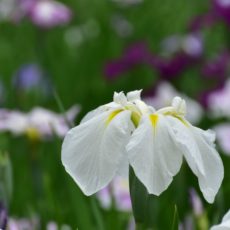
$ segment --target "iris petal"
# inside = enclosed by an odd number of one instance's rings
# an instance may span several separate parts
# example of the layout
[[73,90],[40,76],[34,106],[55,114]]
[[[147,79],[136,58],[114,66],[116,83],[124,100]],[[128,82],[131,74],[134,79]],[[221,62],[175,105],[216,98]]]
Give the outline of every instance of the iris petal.
[[168,116],[167,118],[171,125],[174,131],[174,135],[175,139],[184,155],[189,166],[193,172],[198,178],[200,188],[205,198],[209,203],[213,203],[215,196],[219,189],[222,182],[223,178],[224,171],[222,162],[220,157],[218,153],[215,149],[215,146],[213,142],[215,138],[213,134],[209,131],[204,131],[195,127],[191,125],[188,126],[183,124],[179,119]]
[[166,120],[163,115],[155,115],[152,117],[148,115],[144,115],[142,118],[138,127],[134,132],[128,145],[126,149],[127,149],[129,161],[134,170],[136,175],[139,179],[145,186],[150,194],[160,195],[163,191],[167,189],[172,180],[173,176],[176,175],[180,168],[182,163],[182,154],[178,150],[176,145],[172,137],[172,132]]
[[91,195],[106,186],[112,179],[117,172],[124,155],[126,145],[133,129],[133,125],[130,119],[131,114],[129,111],[119,112],[107,125],[106,122],[111,114],[111,111],[108,112],[104,112],[93,118],[83,123],[69,131],[64,140],[62,148],[62,162],[68,172],[86,195]]

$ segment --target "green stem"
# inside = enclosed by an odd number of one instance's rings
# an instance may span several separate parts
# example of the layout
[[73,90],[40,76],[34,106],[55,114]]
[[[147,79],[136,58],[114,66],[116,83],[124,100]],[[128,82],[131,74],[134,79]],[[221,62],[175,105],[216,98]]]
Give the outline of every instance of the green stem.
[[149,196],[147,191],[143,184],[139,181],[134,172],[131,166],[129,169],[129,181],[130,193],[132,205],[133,213],[136,224],[136,228],[137,230],[141,230],[144,229],[145,224],[146,220],[146,216],[148,207],[148,202],[147,204],[148,199],[148,195]]
[[91,197],[90,202],[91,200],[91,205],[94,217],[99,230],[105,230],[103,219],[100,211],[98,207],[96,202],[95,197]]

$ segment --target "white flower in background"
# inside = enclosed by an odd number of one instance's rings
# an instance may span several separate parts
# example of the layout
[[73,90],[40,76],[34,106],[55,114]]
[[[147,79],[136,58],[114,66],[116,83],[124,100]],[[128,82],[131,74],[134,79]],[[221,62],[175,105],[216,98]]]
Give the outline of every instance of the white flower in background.
[[34,24],[35,24],[42,27],[48,28],[53,27],[59,25],[67,24],[71,19],[72,15],[72,13],[70,9],[60,2],[52,0],[38,0],[40,1],[35,1],[35,3],[31,5],[31,6],[28,11],[29,11],[29,15]]
[[230,230],[230,209],[225,215],[222,220],[221,224],[217,225],[214,226],[209,229],[212,230]]
[[56,135],[63,138],[69,129],[70,123],[72,123],[74,119],[79,112],[79,106],[74,106],[68,110],[65,114],[61,115],[45,109],[40,107],[34,108],[30,113],[24,113],[17,111],[4,110],[4,109],[0,110],[0,131],[8,131],[15,135],[19,135],[26,134],[31,138],[43,138],[50,137]]
[[193,33],[182,36],[178,34],[170,36],[164,40],[162,42],[161,46],[163,55],[171,55],[181,51],[183,51],[183,52],[191,57],[199,57],[203,52],[203,44],[202,37],[198,34],[191,34]]
[[51,221],[47,223],[46,230],[58,230],[58,224],[56,222],[52,221]]
[[222,6],[223,7],[230,7],[230,1],[228,0],[217,0],[218,4]]
[[18,219],[10,217],[7,224],[7,229],[12,230],[32,230],[39,229],[40,223],[39,224],[39,219],[36,217],[30,219],[22,218]]
[[224,151],[225,154],[230,155],[230,123],[223,123],[218,125],[214,127],[213,128],[213,129],[216,133],[216,135],[218,143],[223,151]]
[[26,114],[19,111],[12,111],[4,109],[1,109],[0,112],[0,130],[3,131],[7,131],[11,132],[15,135],[19,135],[23,133],[26,129],[28,124],[27,122],[27,118]]
[[123,211],[130,212],[132,208],[131,204],[131,200],[129,191],[129,187],[128,178],[120,177],[122,176],[118,176],[114,178],[114,179],[110,184],[101,190],[97,193],[97,197],[99,200],[103,208],[107,209],[111,207],[112,203],[112,200],[114,200],[115,206],[117,209],[118,210]]
[[45,136],[51,136],[55,134],[60,137],[66,136],[65,135],[69,129],[70,124],[67,122],[72,123],[75,117],[78,113],[79,111],[79,107],[75,106],[74,106],[68,111],[67,111],[65,115],[60,115],[48,110],[41,108],[38,107],[33,109],[28,115],[28,128],[32,128],[33,129],[38,130],[38,132]]
[[157,109],[159,109],[165,106],[169,106],[171,103],[171,99],[176,96],[178,95],[184,98],[186,102],[187,106],[187,112],[186,117],[191,123],[196,124],[200,121],[204,113],[202,106],[198,103],[190,98],[189,98],[181,93],[177,92],[175,88],[169,83],[165,82],[161,82],[157,87],[155,96],[151,97],[147,97],[143,99],[146,103],[152,106]]
[[66,170],[72,177],[86,195],[91,195],[105,187],[114,177],[118,173],[119,169],[128,158],[128,162],[133,168],[136,175],[145,186],[150,194],[160,195],[172,182],[173,176],[177,174],[181,166],[183,155],[189,166],[193,172],[198,178],[200,188],[206,200],[212,204],[221,184],[224,174],[222,161],[214,146],[215,134],[209,130],[204,131],[191,125],[185,118],[186,110],[186,106],[185,101],[178,97],[174,98],[171,106],[163,108],[157,111],[154,108],[147,105],[140,99],[140,91],[134,91],[127,94],[127,98],[123,93],[115,93],[113,102],[99,107],[86,115],[82,122],[76,127],[70,130],[65,137],[62,148],[62,162]]
[[218,90],[211,93],[208,99],[208,105],[210,112],[209,114],[214,117],[230,117],[230,80],[228,80],[225,85],[223,89]]

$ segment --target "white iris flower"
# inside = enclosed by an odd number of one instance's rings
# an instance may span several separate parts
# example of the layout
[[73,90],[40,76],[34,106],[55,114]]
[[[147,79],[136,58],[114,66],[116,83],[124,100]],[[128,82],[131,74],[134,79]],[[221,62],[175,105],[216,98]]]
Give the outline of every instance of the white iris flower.
[[62,161],[67,171],[87,196],[95,193],[107,185],[119,171],[126,161],[132,166],[136,175],[145,186],[150,194],[159,195],[172,183],[173,176],[177,174],[181,166],[183,157],[184,156],[189,166],[193,172],[198,178],[200,188],[206,200],[211,203],[214,201],[215,196],[218,191],[222,181],[224,172],[222,161],[214,146],[215,137],[214,133],[209,130],[205,131],[193,126],[185,119],[186,107],[185,101],[178,97],[174,98],[171,106],[163,108],[157,111],[143,102],[140,97],[141,91],[134,91],[127,94],[127,98],[123,93],[115,93],[113,102],[99,107],[86,115],[78,126],[69,131],[64,140],[62,148]]

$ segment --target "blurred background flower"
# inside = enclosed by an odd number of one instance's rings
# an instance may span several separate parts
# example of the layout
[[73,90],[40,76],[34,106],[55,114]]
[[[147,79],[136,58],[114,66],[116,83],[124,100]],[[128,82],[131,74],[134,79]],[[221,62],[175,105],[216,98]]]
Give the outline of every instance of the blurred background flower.
[[204,111],[201,105],[197,102],[196,101],[189,98],[181,93],[176,91],[173,86],[169,83],[163,81],[158,84],[153,96],[145,96],[144,101],[148,104],[152,106],[156,109],[159,109],[166,106],[170,106],[172,98],[176,96],[179,96],[185,99],[187,104],[187,114],[186,114],[189,121],[190,121],[194,124],[198,124],[201,120],[204,113]]
[[[184,97],[187,102],[188,120],[203,129],[213,128],[216,132],[217,143],[226,169],[230,166],[230,82],[230,54],[229,50],[230,0],[195,1],[171,0],[162,1],[126,0],[95,1],[79,0],[0,0],[0,151],[0,201],[5,205],[0,207],[0,222],[8,216],[8,229],[15,229],[49,229],[128,229],[134,229],[131,217],[131,206],[127,180],[119,177],[98,194],[95,202],[93,197],[86,199],[66,173],[60,162],[61,141],[69,128],[78,123],[85,114],[100,105],[108,102],[114,91],[129,91],[137,89],[143,89],[144,100],[157,109],[168,105],[173,97],[177,95]],[[223,185],[213,206],[207,205],[197,193],[197,182],[184,163],[181,173],[175,177],[173,184],[159,197],[152,196],[148,203],[153,203],[152,217],[148,220],[150,228],[159,229],[171,229],[175,204],[178,210],[181,229],[196,228],[200,222],[208,222],[210,226],[221,222],[221,217],[228,211],[230,201],[229,176],[226,172]],[[193,186],[193,190],[189,189],[188,184]]]
[[31,20],[35,25],[40,26],[46,28],[53,27],[59,25],[67,24],[70,20],[71,18],[71,10],[63,4],[59,2],[51,0],[37,0],[32,4],[27,13]]
[[0,119],[2,124],[0,130],[1,131],[6,131],[10,132],[15,135],[19,135],[26,134],[29,138],[34,139],[42,139],[46,140],[54,135],[63,138],[72,125],[74,120],[76,116],[79,112],[79,106],[74,106],[68,110],[65,114],[60,115],[51,111],[41,108],[37,107],[27,114],[19,111],[0,110]]
[[113,205],[115,205],[115,208],[121,211],[130,212],[131,212],[132,207],[131,206],[131,201],[129,193],[129,186],[128,179],[126,178],[120,177],[116,177],[111,183],[111,184],[97,193],[97,196],[103,208],[109,209]]

